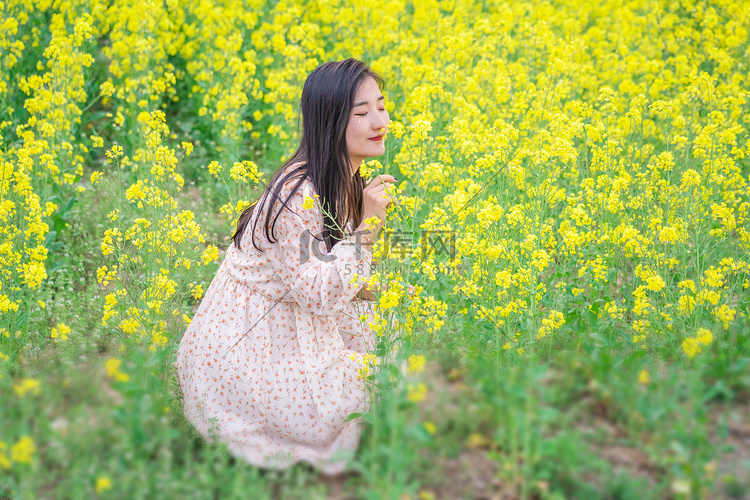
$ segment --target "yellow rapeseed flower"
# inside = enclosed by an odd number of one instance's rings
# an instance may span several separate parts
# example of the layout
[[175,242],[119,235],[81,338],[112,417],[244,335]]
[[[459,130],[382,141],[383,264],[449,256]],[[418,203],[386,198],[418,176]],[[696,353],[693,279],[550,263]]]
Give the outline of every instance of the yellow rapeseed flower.
[[423,401],[426,397],[428,390],[425,384],[421,382],[415,385],[410,383],[407,388],[407,399],[412,402],[419,402]]
[[68,335],[71,331],[70,327],[63,323],[61,323],[52,328],[50,336],[56,343],[67,340]]
[[209,245],[204,251],[201,258],[202,258],[204,264],[208,264],[208,263],[216,261],[218,258],[218,247],[215,245]]
[[22,263],[21,270],[23,276],[22,279],[23,283],[31,289],[38,288],[42,281],[47,278],[47,273],[44,264],[41,262]]
[[120,368],[122,361],[115,358],[111,358],[106,361],[106,365],[105,365],[108,376],[109,376],[119,382],[125,382],[129,381],[129,376],[121,371],[120,372]]
[[40,384],[38,380],[31,378],[27,378],[15,383],[13,388],[19,397],[24,397],[28,393],[32,393],[35,395],[40,395]]
[[10,460],[13,462],[21,464],[32,464],[33,456],[36,450],[35,444],[32,438],[28,436],[23,436],[12,446]]
[[684,352],[688,357],[692,359],[695,355],[701,351],[700,346],[696,340],[696,339],[688,337],[684,339],[682,343],[682,347]]
[[105,491],[112,489],[112,483],[109,477],[105,476],[101,476],[96,479],[96,483],[95,487],[97,494],[101,494]]
[[408,358],[407,363],[407,374],[415,373],[419,373],[424,371],[425,364],[425,360],[424,356],[420,355],[413,355]]
[[710,344],[713,338],[712,334],[710,330],[704,328],[700,328],[697,333],[696,340],[700,345],[706,345]]

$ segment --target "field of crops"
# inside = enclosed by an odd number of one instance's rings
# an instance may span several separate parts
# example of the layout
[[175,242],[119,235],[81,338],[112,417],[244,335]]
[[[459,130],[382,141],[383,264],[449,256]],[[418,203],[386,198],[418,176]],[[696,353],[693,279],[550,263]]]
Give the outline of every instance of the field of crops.
[[[0,0],[0,499],[344,498],[381,499],[750,499],[750,3],[725,0],[402,1],[118,0]],[[186,423],[173,366],[177,344],[228,248],[236,219],[298,145],[298,104],[305,77],[324,61],[360,58],[385,78],[384,99],[392,120],[384,156],[369,162],[361,175],[391,174],[399,178],[397,202],[389,209],[373,279],[384,287],[373,307],[381,361],[362,368],[375,403],[347,482],[325,481],[304,464],[283,472],[259,470],[234,459],[220,443],[207,443]]]

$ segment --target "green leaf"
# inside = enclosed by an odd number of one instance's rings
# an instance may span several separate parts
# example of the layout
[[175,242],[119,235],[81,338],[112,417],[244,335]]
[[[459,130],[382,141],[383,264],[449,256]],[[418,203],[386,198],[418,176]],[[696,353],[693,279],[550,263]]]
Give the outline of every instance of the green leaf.
[[596,345],[599,347],[608,347],[611,345],[611,341],[606,337],[603,335],[599,333],[593,333],[589,336],[596,341]]
[[162,350],[156,353],[153,358],[152,358],[147,362],[145,366],[147,367],[151,367],[162,361],[165,358],[169,351],[169,349],[162,349]]
[[365,422],[372,424],[373,422],[373,415],[370,413],[355,412],[347,416],[346,420],[345,418],[345,422],[347,422],[361,417],[363,418]]
[[431,441],[431,436],[425,427],[421,424],[412,424],[404,427],[404,433],[406,437],[409,437],[421,443],[426,443]]
[[356,412],[351,414],[346,417],[345,422],[348,422],[355,419],[359,418],[363,416],[363,413],[359,412]]
[[718,380],[712,387],[707,390],[702,399],[702,401],[704,404],[711,401],[715,399],[731,400],[734,395],[733,391],[729,387],[724,380]]

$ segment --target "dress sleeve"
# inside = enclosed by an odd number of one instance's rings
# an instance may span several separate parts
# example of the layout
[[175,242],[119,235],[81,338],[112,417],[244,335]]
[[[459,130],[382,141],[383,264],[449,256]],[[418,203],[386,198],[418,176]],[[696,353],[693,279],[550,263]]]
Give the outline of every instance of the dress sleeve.
[[[303,206],[305,195],[312,196],[311,184],[306,179],[284,208],[278,200],[274,208],[274,216],[281,208],[281,214],[278,219],[273,233],[277,242],[272,244],[268,253],[272,265],[296,302],[303,310],[313,315],[332,316],[342,312],[365,284],[361,280],[371,276],[372,254],[366,247],[356,247],[354,237],[340,241],[333,246],[329,254],[326,250],[326,246],[319,235],[323,228],[323,214],[317,204],[307,210]],[[281,201],[285,200],[298,180],[292,179],[281,188]]]

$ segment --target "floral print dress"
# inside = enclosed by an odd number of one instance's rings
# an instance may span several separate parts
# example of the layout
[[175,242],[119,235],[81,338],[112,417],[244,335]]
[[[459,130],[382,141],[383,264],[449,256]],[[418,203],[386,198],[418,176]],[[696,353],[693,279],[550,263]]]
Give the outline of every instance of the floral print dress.
[[[358,447],[363,419],[345,420],[352,413],[366,411],[368,404],[359,371],[365,354],[374,347],[374,335],[368,324],[372,319],[369,302],[354,298],[371,272],[372,255],[366,247],[358,247],[345,240],[334,245],[330,253],[325,253],[325,245],[313,238],[323,230],[323,214],[317,204],[306,210],[303,206],[305,196],[313,197],[314,187],[306,178],[280,215],[273,233],[278,242],[269,244],[262,229],[269,203],[262,212],[257,209],[243,234],[239,249],[232,243],[197,312],[179,343],[176,364],[186,417],[204,438],[224,442],[232,453],[259,467],[280,469],[305,460],[327,475],[341,472]],[[281,199],[285,201],[300,178],[292,178],[281,187]],[[250,240],[255,219],[259,217],[255,238],[262,252],[257,251]],[[283,207],[278,201],[274,207],[274,215]]]

